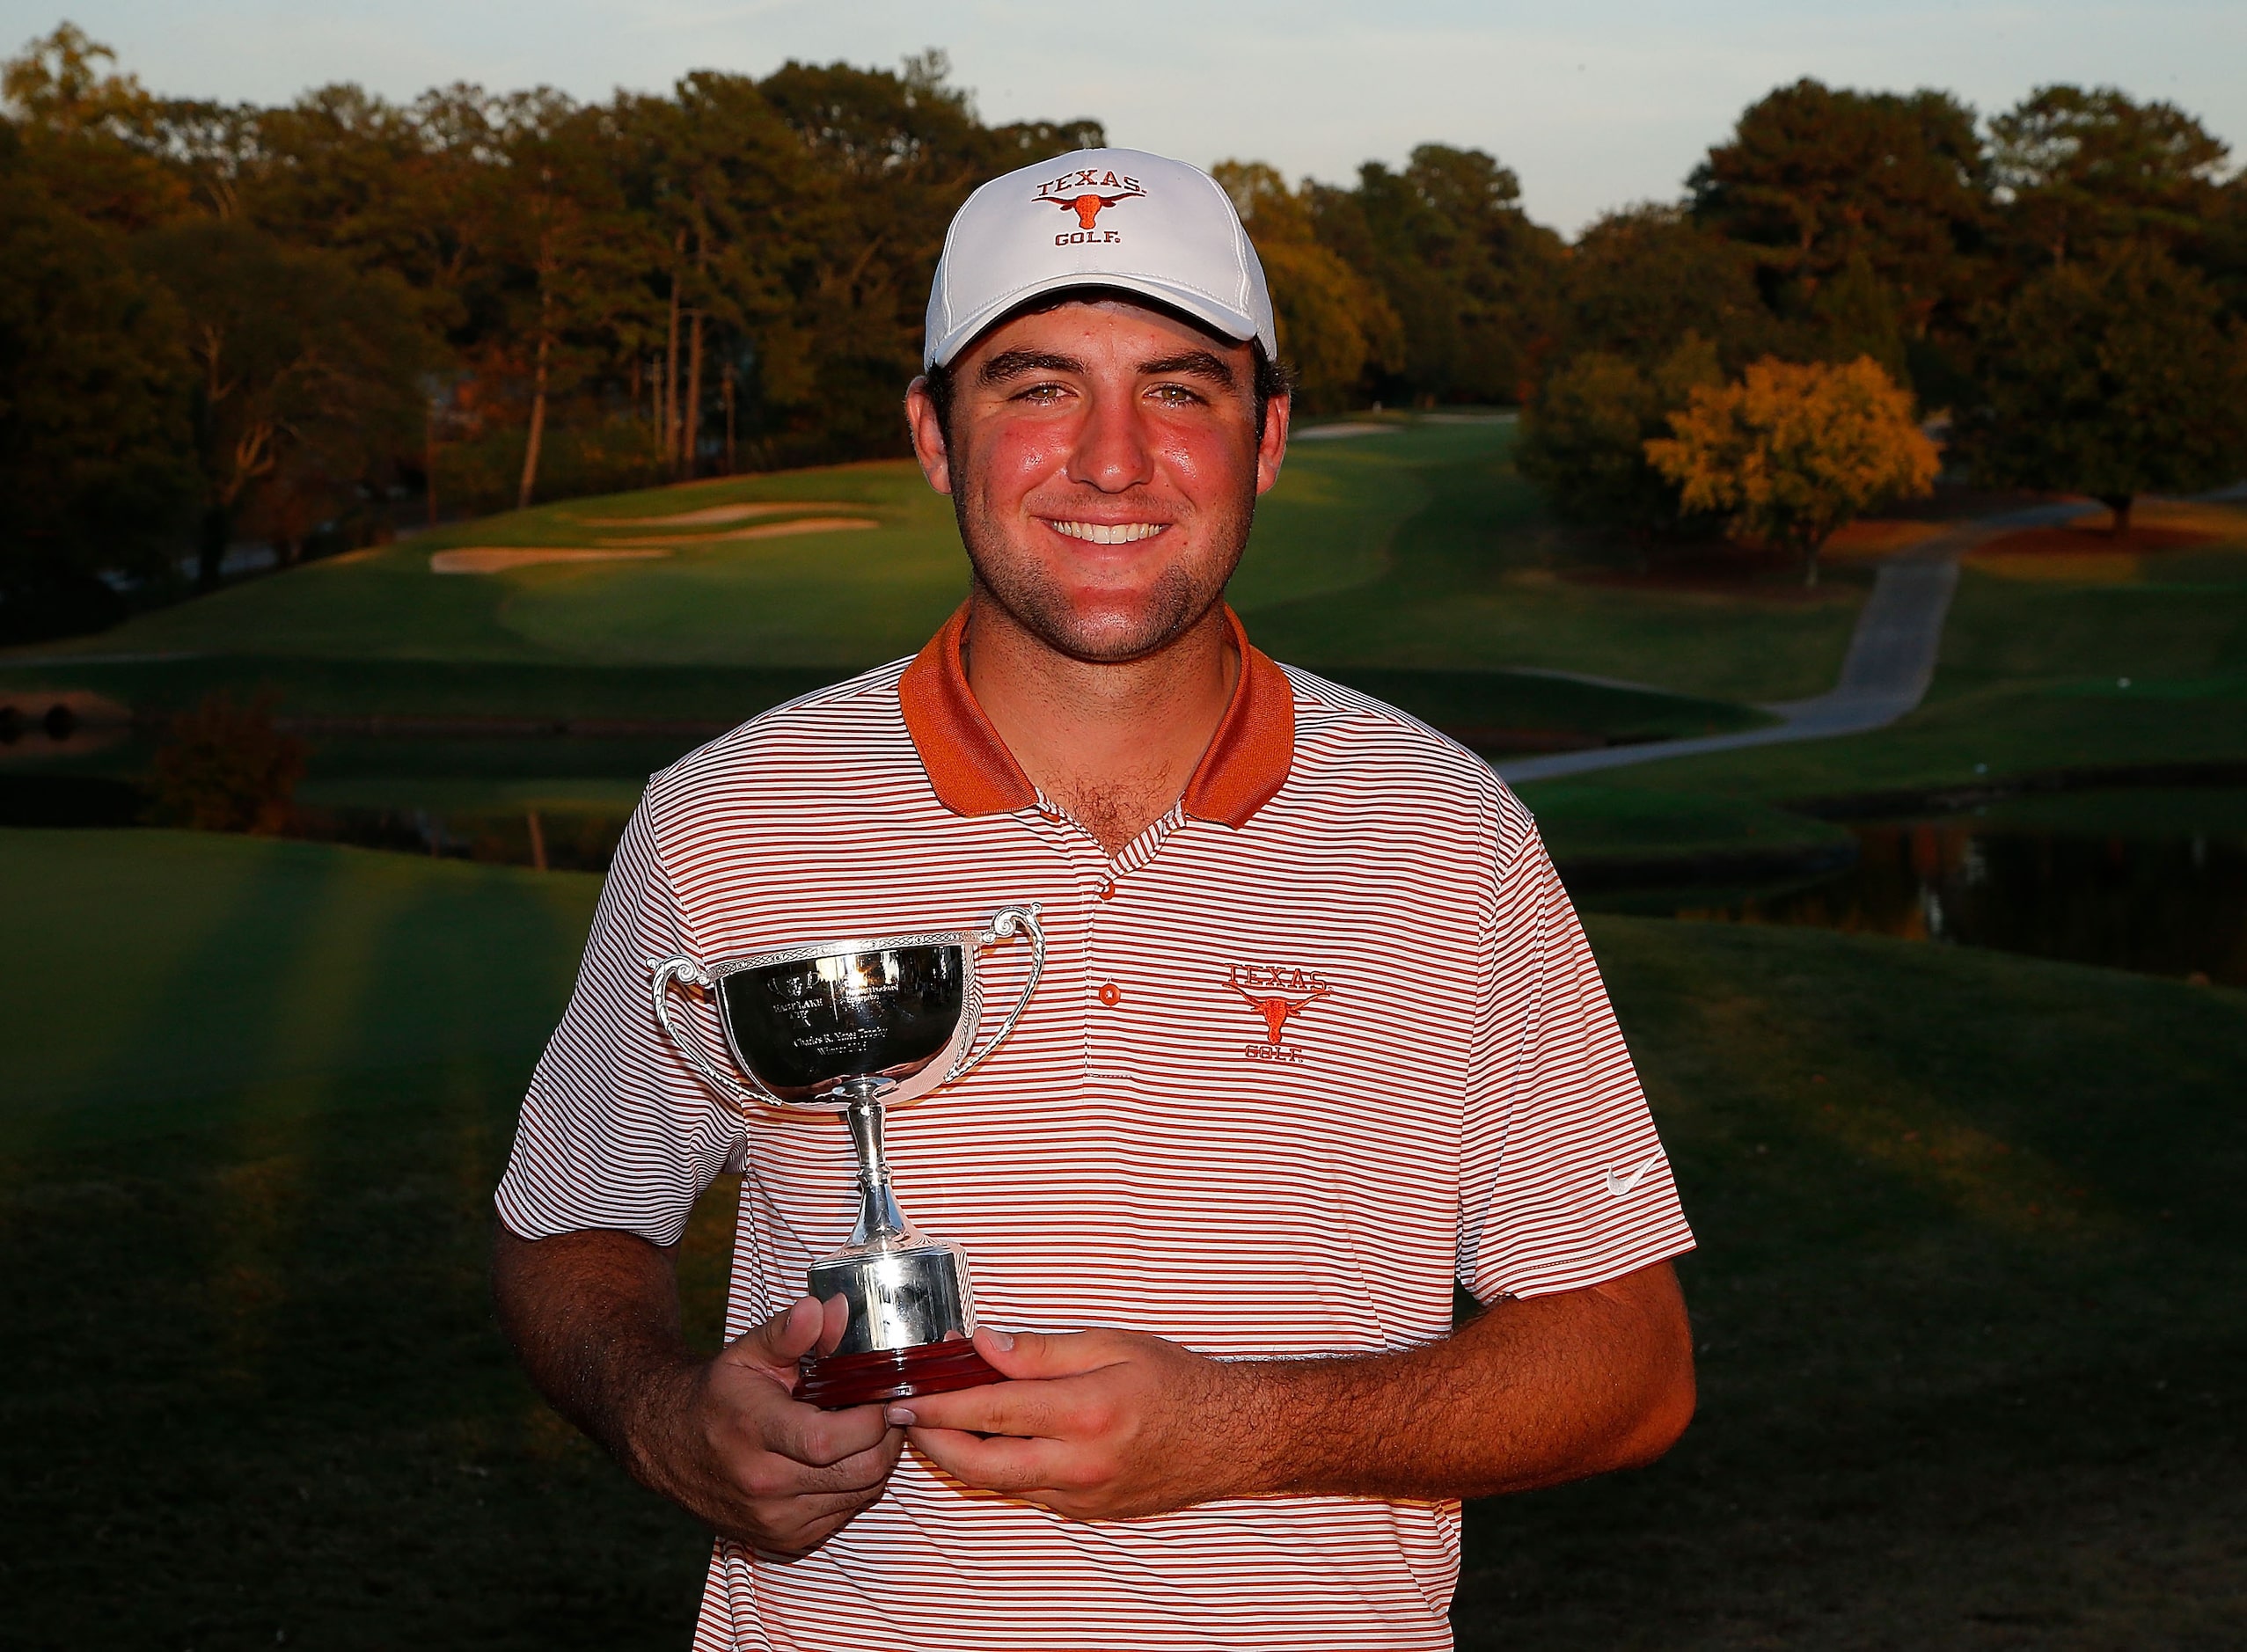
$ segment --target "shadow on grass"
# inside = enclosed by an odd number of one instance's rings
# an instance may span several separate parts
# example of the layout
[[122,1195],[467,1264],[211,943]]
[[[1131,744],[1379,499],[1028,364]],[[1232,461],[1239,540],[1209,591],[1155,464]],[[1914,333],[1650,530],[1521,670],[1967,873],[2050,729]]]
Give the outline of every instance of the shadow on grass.
[[2233,1210],[2247,1157],[2247,1000],[2239,994],[1976,954],[1793,932],[1603,918],[1592,932],[1676,1160],[1702,1249],[1680,1265],[1701,1345],[1702,1414],[1672,1457],[1648,1472],[1475,1507],[1456,1619],[1462,1646],[1996,1647],[2227,1646],[2239,1643],[2247,1566],[2236,1371],[2247,1342]]
[[[1702,1349],[1702,1414],[1676,1452],[1650,1471],[1472,1508],[1456,1623],[1467,1646],[2214,1647],[2238,1644],[2247,1514],[2236,1404],[2246,1281],[2233,1213],[2247,1158],[2247,996],[2113,973],[1804,932],[1599,918],[1592,932],[1673,1154],[1703,1248],[1682,1266]],[[84,1073],[0,1166],[0,1312],[14,1357],[0,1365],[0,1642],[85,1648],[441,1645],[677,1648],[686,1642],[706,1546],[691,1521],[633,1486],[529,1393],[493,1326],[483,1279],[490,1204],[521,1087],[573,967],[591,882],[234,841],[161,859],[177,930],[128,1005],[54,1000],[70,1034],[137,1014],[134,1056]],[[14,908],[17,1001],[38,983],[24,957],[98,956],[159,928],[130,858],[168,840],[139,833],[88,844],[26,834],[10,844],[18,888],[68,882],[71,897]],[[230,957],[248,946],[289,961],[260,976],[257,1036],[216,1042],[178,1089],[134,1098],[87,1088],[144,1083],[148,1053],[242,1008]],[[715,1341],[733,1188],[721,1182],[697,1211],[684,1269],[697,1334]]]

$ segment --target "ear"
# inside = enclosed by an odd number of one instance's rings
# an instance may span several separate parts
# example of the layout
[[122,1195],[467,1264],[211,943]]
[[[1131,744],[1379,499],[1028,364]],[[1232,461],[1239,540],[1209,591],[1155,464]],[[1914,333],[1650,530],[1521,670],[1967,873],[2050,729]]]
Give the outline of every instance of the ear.
[[1287,443],[1292,408],[1292,396],[1284,392],[1267,400],[1265,423],[1257,454],[1256,490],[1259,496],[1273,486],[1278,479]]
[[928,395],[926,377],[917,376],[907,389],[904,409],[917,459],[931,488],[941,494],[951,494],[950,459],[942,426],[933,398]]

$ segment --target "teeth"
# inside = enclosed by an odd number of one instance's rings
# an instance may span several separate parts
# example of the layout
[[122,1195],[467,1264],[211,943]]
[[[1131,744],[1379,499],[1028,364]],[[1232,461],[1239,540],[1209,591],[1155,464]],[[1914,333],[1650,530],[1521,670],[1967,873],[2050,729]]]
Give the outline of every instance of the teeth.
[[1115,524],[1065,521],[1054,521],[1050,524],[1056,531],[1066,536],[1101,545],[1122,545],[1151,538],[1163,530],[1167,524],[1146,522]]

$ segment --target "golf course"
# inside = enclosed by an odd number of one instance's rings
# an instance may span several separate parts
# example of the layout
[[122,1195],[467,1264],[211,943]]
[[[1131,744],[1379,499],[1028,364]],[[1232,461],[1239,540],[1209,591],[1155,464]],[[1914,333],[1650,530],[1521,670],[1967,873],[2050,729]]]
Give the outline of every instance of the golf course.
[[[2247,1272],[2236,1214],[2247,1133],[2247,506],[2148,501],[2129,540],[2074,523],[1991,538],[1965,556],[1924,703],[1871,732],[1663,760],[1658,742],[1757,729],[1835,683],[1877,571],[1927,524],[1863,523],[1809,591],[1789,560],[1715,549],[1668,558],[1560,523],[1512,466],[1510,419],[1371,417],[1299,440],[1260,515],[1233,601],[1266,651],[1392,701],[1490,757],[1644,744],[1647,760],[1521,788],[1579,898],[1701,1244],[1680,1266],[1700,1349],[1701,1414],[1675,1451],[1650,1470],[1469,1507],[1455,1626],[1463,1647],[2225,1647],[2247,1634],[2247,1459],[2240,1421]],[[26,1021],[0,1079],[0,1225],[11,1359],[0,1375],[0,1641],[21,1646],[670,1648],[685,1643],[707,1544],[684,1516],[636,1488],[531,1393],[493,1325],[483,1275],[491,1200],[523,1083],[567,992],[600,885],[594,866],[651,771],[758,710],[917,648],[962,597],[966,574],[948,508],[905,463],[882,462],[688,484],[455,523],[143,613],[104,634],[0,653],[0,793],[30,820],[43,787],[143,785],[171,719],[217,691],[264,702],[309,748],[300,837],[259,837],[135,825],[18,825],[0,836],[0,974]],[[714,1346],[732,1225],[729,1181],[699,1207],[684,1261],[692,1334]],[[2045,923],[2076,852],[2098,907]],[[410,853],[359,846],[355,821],[418,822]]]

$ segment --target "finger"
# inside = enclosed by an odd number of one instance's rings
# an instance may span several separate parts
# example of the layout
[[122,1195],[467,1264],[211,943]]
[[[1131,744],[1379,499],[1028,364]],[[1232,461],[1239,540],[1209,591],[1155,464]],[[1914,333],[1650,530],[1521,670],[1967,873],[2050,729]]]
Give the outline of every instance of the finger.
[[1115,1362],[1118,1355],[1109,1334],[1102,1332],[1047,1334],[1028,1331],[1006,1332],[983,1326],[973,1337],[977,1353],[1003,1376],[1011,1378],[1050,1378],[1074,1375]]
[[745,1488],[762,1499],[794,1499],[877,1492],[893,1471],[904,1443],[903,1430],[889,1430],[882,1444],[823,1467],[812,1467],[777,1455],[770,1457],[745,1478]]
[[759,1549],[785,1553],[802,1553],[829,1537],[876,1500],[878,1493],[861,1493],[794,1499],[783,1511],[769,1505],[754,1505],[736,1510],[734,1519],[721,1528],[736,1541]]
[[1025,1437],[1062,1437],[1085,1431],[1072,1421],[1070,1393],[1063,1382],[1014,1380],[939,1394],[919,1395],[889,1403],[884,1414],[890,1425],[905,1428],[921,1427]]
[[880,1441],[870,1448],[839,1459],[822,1468],[806,1469],[809,1490],[817,1493],[846,1493],[880,1488],[894,1471],[905,1444],[905,1432],[901,1429],[886,1429]]
[[838,1346],[848,1327],[849,1303],[845,1297],[839,1293],[822,1303],[823,1324],[816,1345],[817,1351],[822,1356],[831,1355]]
[[787,1400],[767,1416],[760,1444],[766,1449],[811,1468],[826,1468],[863,1451],[887,1446],[894,1456],[897,1443],[889,1438],[897,1431],[886,1421],[882,1406],[869,1404],[837,1411],[823,1411],[799,1401]]
[[823,1310],[818,1302],[806,1295],[748,1332],[730,1345],[727,1352],[745,1356],[766,1366],[790,1370],[816,1346],[823,1327]]
[[914,1428],[908,1437],[936,1466],[970,1488],[997,1491],[1019,1492],[1051,1487],[1064,1472],[1065,1448],[1052,1441],[999,1437],[984,1439],[973,1433],[939,1428]]

